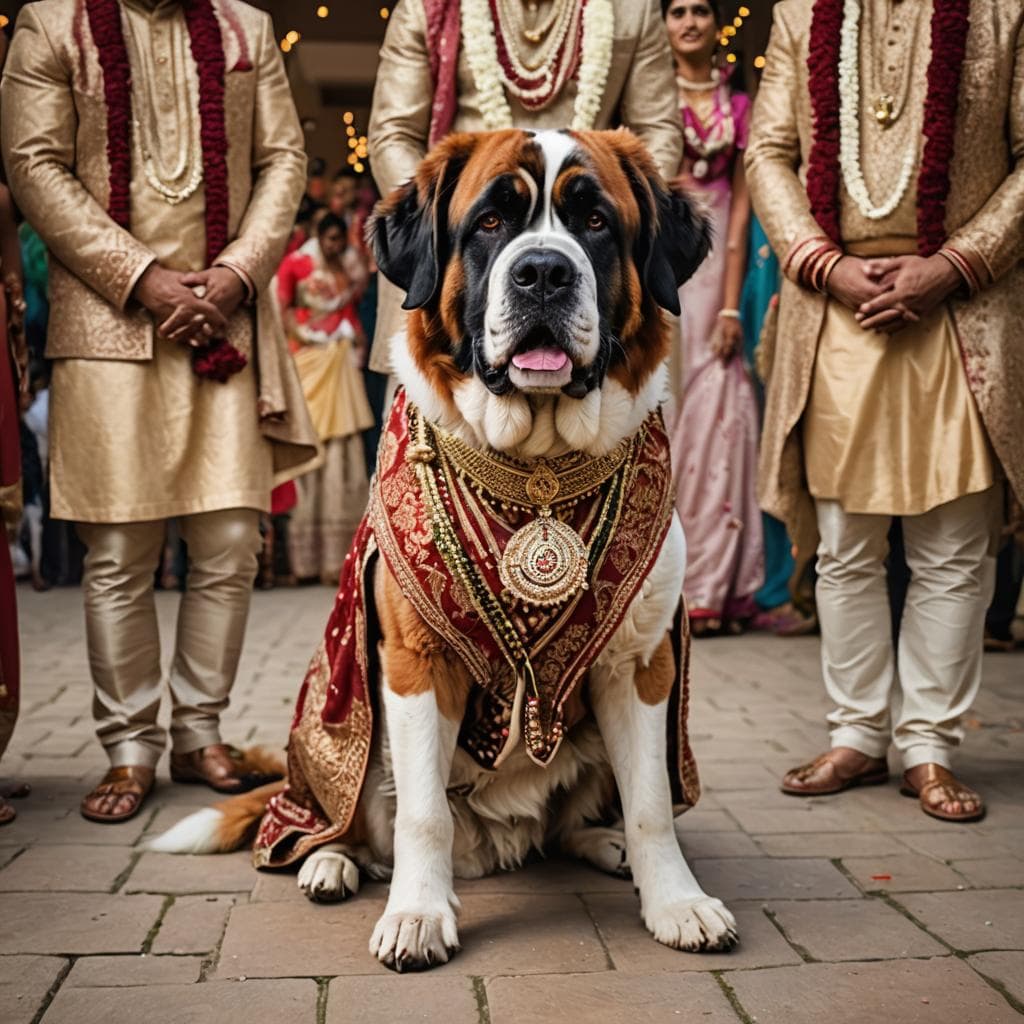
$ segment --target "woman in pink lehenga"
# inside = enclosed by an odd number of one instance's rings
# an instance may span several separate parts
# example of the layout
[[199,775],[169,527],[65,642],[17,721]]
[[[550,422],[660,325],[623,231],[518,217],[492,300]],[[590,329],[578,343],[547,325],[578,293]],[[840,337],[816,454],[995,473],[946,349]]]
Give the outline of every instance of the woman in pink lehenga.
[[678,485],[677,506],[686,533],[688,554],[685,590],[693,634],[738,633],[756,610],[752,596],[764,579],[761,519],[755,492],[759,424],[756,395],[743,358],[743,339],[738,307],[742,288],[750,208],[741,160],[747,137],[750,106],[748,96],[731,90],[726,72],[713,63],[721,26],[716,0],[661,0],[675,61],[686,145],[680,173],[673,185],[702,199],[712,220],[714,240],[709,258],[680,292],[683,372],[677,393],[677,412],[671,435],[674,469]]

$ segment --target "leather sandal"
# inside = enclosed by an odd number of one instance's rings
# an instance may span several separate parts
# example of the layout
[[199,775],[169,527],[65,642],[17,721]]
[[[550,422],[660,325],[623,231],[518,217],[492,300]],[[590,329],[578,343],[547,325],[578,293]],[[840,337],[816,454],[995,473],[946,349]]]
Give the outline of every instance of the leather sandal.
[[[924,813],[939,820],[954,822],[972,822],[981,820],[985,816],[986,807],[979,794],[962,784],[946,767],[933,763],[924,766],[927,770],[925,783],[917,788],[908,780],[908,773],[904,774],[900,792],[905,796],[917,798]],[[958,803],[962,806],[969,802],[975,804],[972,811],[962,810],[958,813],[943,811],[942,804]]]
[[[80,812],[85,819],[100,823],[117,823],[129,820],[136,815],[154,786],[155,774],[153,769],[145,766],[117,766],[111,768],[93,790],[82,799]],[[89,805],[104,800],[109,803],[111,809],[106,811],[98,810]],[[126,809],[121,811],[115,810],[126,799],[130,800]]]
[[228,744],[214,744],[182,754],[178,753],[172,754],[170,760],[170,773],[172,781],[183,784],[201,784],[206,785],[218,792],[234,794],[245,792],[277,779],[280,775],[270,775],[249,769],[243,752]]
[[830,750],[813,760],[786,773],[780,787],[783,793],[796,796],[818,796],[838,793],[853,787],[885,784],[889,779],[888,767],[885,759],[869,758],[864,767],[850,775],[843,774],[835,756],[835,750]]
[[0,786],[0,825],[6,824],[16,819],[16,810],[9,800],[27,797],[32,790],[27,783],[15,783],[7,786]]

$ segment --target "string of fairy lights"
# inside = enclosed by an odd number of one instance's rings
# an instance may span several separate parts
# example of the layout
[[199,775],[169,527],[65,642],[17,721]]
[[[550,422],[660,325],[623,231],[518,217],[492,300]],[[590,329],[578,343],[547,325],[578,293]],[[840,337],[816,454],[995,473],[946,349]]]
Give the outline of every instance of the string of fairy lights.
[[[301,33],[293,29],[287,32],[281,39],[279,43],[281,50],[285,53],[289,53],[302,39]],[[330,15],[330,9],[328,5],[321,4],[316,7],[315,12],[317,18],[322,19],[327,19]],[[380,18],[386,21],[390,16],[390,8],[387,6],[380,6],[378,13]]]
[[[739,6],[732,22],[723,26],[719,38],[719,44],[725,52],[725,61],[730,64],[735,64],[738,60],[737,54],[729,49],[736,37],[739,30],[743,27],[744,21],[752,13],[747,6]],[[753,61],[754,68],[764,69],[766,61],[764,55],[757,55]]]

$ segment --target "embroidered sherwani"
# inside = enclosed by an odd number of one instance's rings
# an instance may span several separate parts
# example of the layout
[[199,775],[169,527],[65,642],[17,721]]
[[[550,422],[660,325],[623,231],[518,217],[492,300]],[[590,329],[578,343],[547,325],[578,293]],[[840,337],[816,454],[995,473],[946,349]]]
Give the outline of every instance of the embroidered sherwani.
[[[753,204],[785,269],[769,371],[759,487],[762,507],[786,521],[791,535],[805,551],[818,539],[818,604],[825,685],[836,707],[830,714],[833,746],[851,746],[872,757],[883,757],[892,736],[907,768],[926,763],[949,764],[949,752],[964,736],[960,722],[980,684],[983,619],[991,592],[991,550],[1004,475],[1019,495],[1024,491],[1024,354],[1017,331],[1024,313],[1024,8],[1014,0],[972,0],[965,58],[960,77],[943,251],[964,277],[962,288],[932,312],[890,336],[864,331],[842,304],[801,284],[805,262],[823,231],[812,217],[804,183],[813,130],[807,63],[813,0],[784,0],[778,3],[746,159]],[[917,252],[917,187],[934,0],[863,0],[859,55],[860,161],[869,196],[875,204],[892,194],[906,152],[914,159],[909,188],[889,215],[869,220],[842,183],[839,188],[841,249],[851,256],[892,256]],[[896,651],[890,641],[884,565],[889,522],[902,515],[906,557],[912,573]],[[883,129],[872,117],[875,96],[892,94],[898,117]],[[900,715],[890,729],[891,692],[897,684],[902,692]]]
[[228,338],[250,357],[250,366],[223,385],[197,379],[191,369],[188,349],[157,338],[152,316],[129,298],[138,279],[154,259],[173,271],[202,270],[205,263],[204,187],[171,206],[148,180],[144,148],[151,150],[152,166],[162,177],[202,160],[198,137],[198,80],[181,5],[172,1],[123,0],[122,25],[132,70],[133,137],[130,234],[106,216],[109,174],[103,76],[82,2],[45,0],[22,13],[3,78],[4,153],[14,197],[51,251],[51,312],[47,356],[54,359],[52,402],[52,514],[58,518],[95,522],[129,522],[233,507],[268,508],[275,470],[286,471],[312,458],[316,443],[277,319],[269,312],[269,283],[283,250],[306,178],[302,136],[268,16],[234,0],[215,4],[226,54],[225,116],[228,141],[229,243],[216,262],[235,268],[254,292],[255,304],[242,306],[231,319]]
[[[1024,492],[1024,351],[1012,326],[1024,321],[1024,45],[1021,32],[1024,10],[1012,0],[974,0],[960,84],[946,221],[948,240],[970,263],[981,289],[955,293],[947,304],[967,382],[997,462],[1018,496]],[[781,261],[805,239],[824,233],[811,215],[804,185],[813,132],[806,62],[813,0],[782,0],[774,9],[774,25],[756,105],[746,162],[754,206]],[[813,544],[814,529],[805,470],[801,422],[811,390],[819,339],[829,303],[824,296],[798,285],[800,266],[798,259],[788,266],[780,298],[777,340],[771,367],[761,458],[759,495],[763,508],[787,522],[791,535],[802,548]],[[862,164],[870,193],[877,202],[892,189],[903,149],[915,131],[919,138],[929,46],[929,16],[920,17],[915,48],[907,47],[913,66],[907,110],[884,135],[862,116]],[[841,187],[841,226],[844,244],[868,253],[877,239],[899,244],[889,252],[914,250],[915,175],[901,206],[883,221],[866,221]],[[906,26],[891,32],[888,8],[905,8],[904,21],[919,4],[931,8],[930,0],[874,0],[865,6],[866,18],[876,26],[875,52],[902,49],[898,41]],[[861,81],[874,74],[862,46]]]
[[54,361],[50,411],[52,514],[75,521],[87,548],[83,582],[95,718],[112,765],[155,765],[167,739],[156,719],[162,690],[160,643],[151,588],[168,517],[178,517],[190,560],[188,589],[181,602],[169,683],[173,706],[171,732],[176,752],[185,753],[220,741],[218,717],[226,705],[237,667],[260,543],[258,511],[269,509],[271,487],[312,460],[318,446],[269,291],[305,182],[303,139],[269,16],[236,0],[211,0],[225,56],[224,121],[227,140],[228,244],[214,261],[235,271],[246,285],[248,300],[230,318],[226,337],[250,359],[246,368],[223,384],[197,377],[187,347],[158,338],[152,315],[131,298],[135,284],[154,261],[173,271],[199,271],[207,265],[204,185],[173,206],[160,188],[183,193],[202,171],[198,78],[182,7],[172,0],[121,0],[121,26],[131,73],[130,231],[119,227],[106,212],[111,190],[104,76],[84,0],[44,0],[21,11],[3,80],[3,151],[13,193],[51,253],[48,355]]
[[[604,129],[623,124],[639,135],[649,147],[663,176],[668,180],[677,174],[683,146],[677,106],[671,54],[657,0],[615,0],[613,51],[602,103],[594,128]],[[368,135],[373,174],[383,195],[410,178],[427,150],[433,92],[427,43],[427,26],[423,0],[401,0],[389,21],[376,81]],[[506,92],[515,127],[526,129],[566,129],[573,120],[577,83],[571,79],[550,105],[532,112]],[[383,278],[380,282],[379,312],[370,361],[370,368],[384,373],[389,371],[389,339],[404,327],[400,292]],[[459,40],[443,40],[442,45],[460,45],[457,84],[457,106],[453,126],[454,131],[481,131],[486,129],[475,82]]]

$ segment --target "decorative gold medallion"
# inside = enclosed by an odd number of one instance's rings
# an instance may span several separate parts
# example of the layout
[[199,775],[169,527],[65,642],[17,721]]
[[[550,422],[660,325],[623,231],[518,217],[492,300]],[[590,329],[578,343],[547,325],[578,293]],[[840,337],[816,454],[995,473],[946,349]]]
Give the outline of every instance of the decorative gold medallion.
[[894,108],[895,102],[895,98],[890,94],[882,94],[875,99],[873,104],[874,116],[878,124],[883,128],[889,127],[896,120],[896,112]]
[[503,586],[519,599],[531,605],[548,606],[561,603],[587,585],[588,550],[580,536],[570,526],[550,516],[550,509],[545,509],[539,517],[513,534],[505,548],[499,566],[499,575]]
[[527,496],[535,505],[544,506],[550,506],[558,495],[560,490],[560,483],[557,476],[545,462],[539,460],[537,466],[525,484]]

